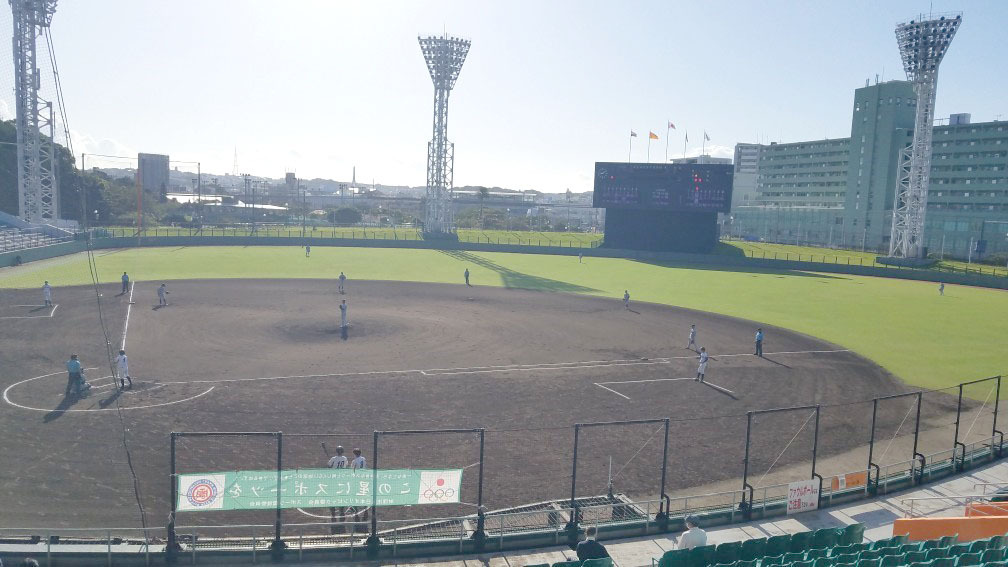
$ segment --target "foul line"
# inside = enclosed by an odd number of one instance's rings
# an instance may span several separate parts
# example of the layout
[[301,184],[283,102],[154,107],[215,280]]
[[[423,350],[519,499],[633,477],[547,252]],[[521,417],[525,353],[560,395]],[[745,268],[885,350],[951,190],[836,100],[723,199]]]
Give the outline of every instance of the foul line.
[[[4,316],[0,317],[0,319],[18,319],[41,318],[52,318],[59,304],[54,304],[51,311],[48,315],[17,316]],[[11,305],[11,307],[40,307],[37,305]]]
[[128,333],[128,326],[131,309],[133,302],[133,291],[135,286],[135,282],[131,282],[130,287],[130,292],[128,301],[127,312],[125,318],[123,330],[120,350],[125,350],[127,331]]
[[627,396],[617,391],[612,389],[605,386],[600,383],[595,383],[595,385],[606,390],[615,394],[622,397],[627,400],[631,399]]

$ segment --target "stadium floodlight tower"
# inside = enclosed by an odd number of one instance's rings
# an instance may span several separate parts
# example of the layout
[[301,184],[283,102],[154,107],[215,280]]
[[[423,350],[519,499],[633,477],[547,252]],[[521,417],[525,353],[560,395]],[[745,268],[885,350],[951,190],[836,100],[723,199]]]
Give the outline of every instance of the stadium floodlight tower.
[[417,37],[434,86],[434,104],[433,137],[428,146],[426,204],[424,233],[436,237],[450,237],[453,233],[453,225],[451,195],[453,183],[454,144],[447,140],[447,121],[448,99],[470,48],[471,41],[445,35],[439,36]]
[[904,150],[901,159],[900,178],[895,197],[889,256],[920,259],[923,255],[923,236],[930,175],[932,150],[932,135],[938,71],[939,66],[961,22],[961,12],[936,16],[931,15],[897,25],[895,32],[907,78],[911,81],[917,98],[915,123],[912,145]]
[[55,167],[53,103],[39,98],[41,79],[38,64],[37,40],[49,26],[56,7],[56,0],[10,0],[13,17],[13,51],[15,78],[17,151],[19,215],[22,220],[31,223],[50,222],[58,217],[58,189],[56,184]]

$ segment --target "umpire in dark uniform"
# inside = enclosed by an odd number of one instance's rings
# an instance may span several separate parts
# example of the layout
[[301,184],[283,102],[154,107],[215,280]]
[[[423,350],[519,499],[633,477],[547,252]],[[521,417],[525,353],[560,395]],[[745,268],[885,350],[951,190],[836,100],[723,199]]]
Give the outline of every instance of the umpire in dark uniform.
[[587,528],[585,533],[586,539],[578,543],[576,550],[577,556],[579,561],[583,561],[589,559],[600,559],[610,557],[604,546],[596,541],[597,533],[597,528],[593,526]]

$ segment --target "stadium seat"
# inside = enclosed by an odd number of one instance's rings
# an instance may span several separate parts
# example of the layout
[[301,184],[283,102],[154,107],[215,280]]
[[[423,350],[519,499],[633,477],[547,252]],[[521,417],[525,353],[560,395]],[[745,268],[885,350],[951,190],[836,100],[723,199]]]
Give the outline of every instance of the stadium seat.
[[755,538],[753,539],[742,541],[740,552],[740,559],[745,560],[750,560],[762,558],[766,555],[767,542],[767,538]]
[[929,562],[932,567],[955,567],[955,558],[938,558],[940,559],[935,559]]
[[550,564],[548,563],[543,563],[541,564],[535,564],[527,565],[524,567],[550,567]]
[[806,551],[805,556],[805,560],[813,560],[825,557],[827,557],[829,553],[829,549],[825,548],[813,548]]
[[854,553],[850,553],[832,554],[831,556],[836,564],[853,564],[857,562],[858,558],[858,553],[856,552]]
[[982,562],[986,564],[990,562],[1000,562],[1004,560],[1005,556],[1005,550],[1002,548],[995,548],[991,549],[988,549],[982,553],[981,558]]
[[981,564],[980,555],[979,553],[965,553],[958,556],[955,561],[955,567],[967,567],[979,565]]
[[673,549],[665,552],[659,560],[652,559],[652,567],[686,567],[688,556],[688,550]]
[[988,541],[985,539],[981,539],[972,542],[969,546],[969,553],[982,553],[988,549]]
[[791,566],[792,567],[814,567],[814,562],[812,561],[805,560],[801,561],[796,561],[790,564]]
[[790,550],[790,546],[791,534],[785,534],[781,535],[772,536],[767,539],[766,555],[773,556],[782,555]]
[[812,538],[813,532],[800,532],[791,535],[789,551],[794,552],[804,551],[808,549]]
[[686,563],[687,567],[706,567],[714,563],[714,559],[716,551],[716,547],[713,545],[694,547],[689,552]]
[[740,559],[741,543],[737,541],[733,542],[727,542],[719,544],[716,547],[714,559],[714,564],[723,564],[734,563]]
[[970,553],[971,543],[960,543],[949,546],[948,551],[948,555],[945,557],[953,557],[961,555],[966,553]]
[[753,559],[751,560],[740,560],[736,561],[733,565],[735,567],[757,567],[758,560]]
[[902,546],[893,546],[891,547],[887,547],[881,548],[875,551],[880,555],[877,555],[881,558],[890,556],[901,555],[900,550]]
[[613,559],[610,557],[605,557],[607,558],[588,559],[581,563],[581,567],[613,567]]
[[576,560],[571,561],[562,561],[553,563],[551,567],[580,567],[582,561]]
[[833,567],[834,563],[834,559],[824,555],[813,560],[813,567]]
[[1005,539],[1006,539],[1004,535],[996,535],[988,538],[988,549],[999,549],[1005,547]]
[[798,561],[802,561],[805,559],[805,555],[804,551],[799,551],[795,552],[789,552],[784,554],[782,564],[786,565]]
[[922,542],[911,542],[901,545],[899,548],[901,554],[912,552],[920,551],[922,547]]
[[929,549],[925,552],[926,560],[928,561],[939,558],[944,558],[950,556],[950,548],[946,547],[938,547]]
[[904,564],[909,565],[910,563],[923,562],[927,561],[927,551],[912,551],[904,554],[905,561]]
[[953,535],[945,536],[941,537],[938,541],[938,547],[948,547],[957,543],[958,539],[958,533]]
[[864,550],[858,553],[858,557],[859,561],[864,560],[869,560],[876,559],[881,557],[881,553],[877,550]]
[[856,554],[861,550],[861,546],[857,544],[851,544],[849,545],[838,545],[834,547],[830,550],[830,556],[835,556],[852,554]]
[[846,545],[859,544],[863,542],[863,536],[865,528],[863,524],[858,523],[849,525],[842,529],[838,543],[840,545]]
[[776,555],[772,556],[766,555],[760,559],[760,565],[763,567],[774,565],[783,565],[783,555]]
[[813,532],[809,546],[812,549],[824,549],[833,547],[837,545],[839,539],[840,531],[835,528],[823,528]]
[[891,555],[881,558],[881,562],[880,567],[898,567],[905,564],[905,556],[901,554],[897,555]]
[[870,558],[868,559],[862,558],[856,563],[856,567],[880,567],[881,562],[881,558]]

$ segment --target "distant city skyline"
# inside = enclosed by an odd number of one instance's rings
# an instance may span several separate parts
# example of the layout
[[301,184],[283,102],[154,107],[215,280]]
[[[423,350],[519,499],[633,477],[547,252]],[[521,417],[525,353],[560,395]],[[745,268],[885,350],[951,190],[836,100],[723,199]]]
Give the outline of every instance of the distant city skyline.
[[[554,192],[591,190],[594,161],[626,161],[633,130],[632,160],[646,161],[650,131],[660,138],[650,142],[651,162],[682,156],[700,154],[707,131],[706,154],[731,158],[735,143],[806,140],[849,136],[853,91],[868,81],[904,79],[893,30],[897,22],[914,18],[931,5],[901,0],[880,4],[859,0],[847,3],[710,3],[527,1],[486,4],[458,2],[201,2],[181,0],[168,4],[109,0],[99,3],[61,2],[53,19],[52,34],[77,160],[82,153],[131,156],[133,164],[95,158],[86,165],[134,167],[137,152],[168,153],[173,160],[201,162],[204,172],[231,173],[237,148],[239,172],[278,179],[291,170],[304,178],[349,179],[355,165],[359,182],[415,186],[425,185],[426,142],[431,138],[433,91],[416,36],[449,32],[474,42],[449,102],[448,135],[455,144],[455,185],[481,185]],[[1008,4],[994,1],[942,2],[933,11],[963,11],[963,23],[941,69],[935,117],[968,111],[976,122],[1008,117],[1008,77],[999,70]],[[12,118],[13,67],[8,50],[0,69],[0,116]],[[9,8],[0,20],[6,39],[11,33]]]

